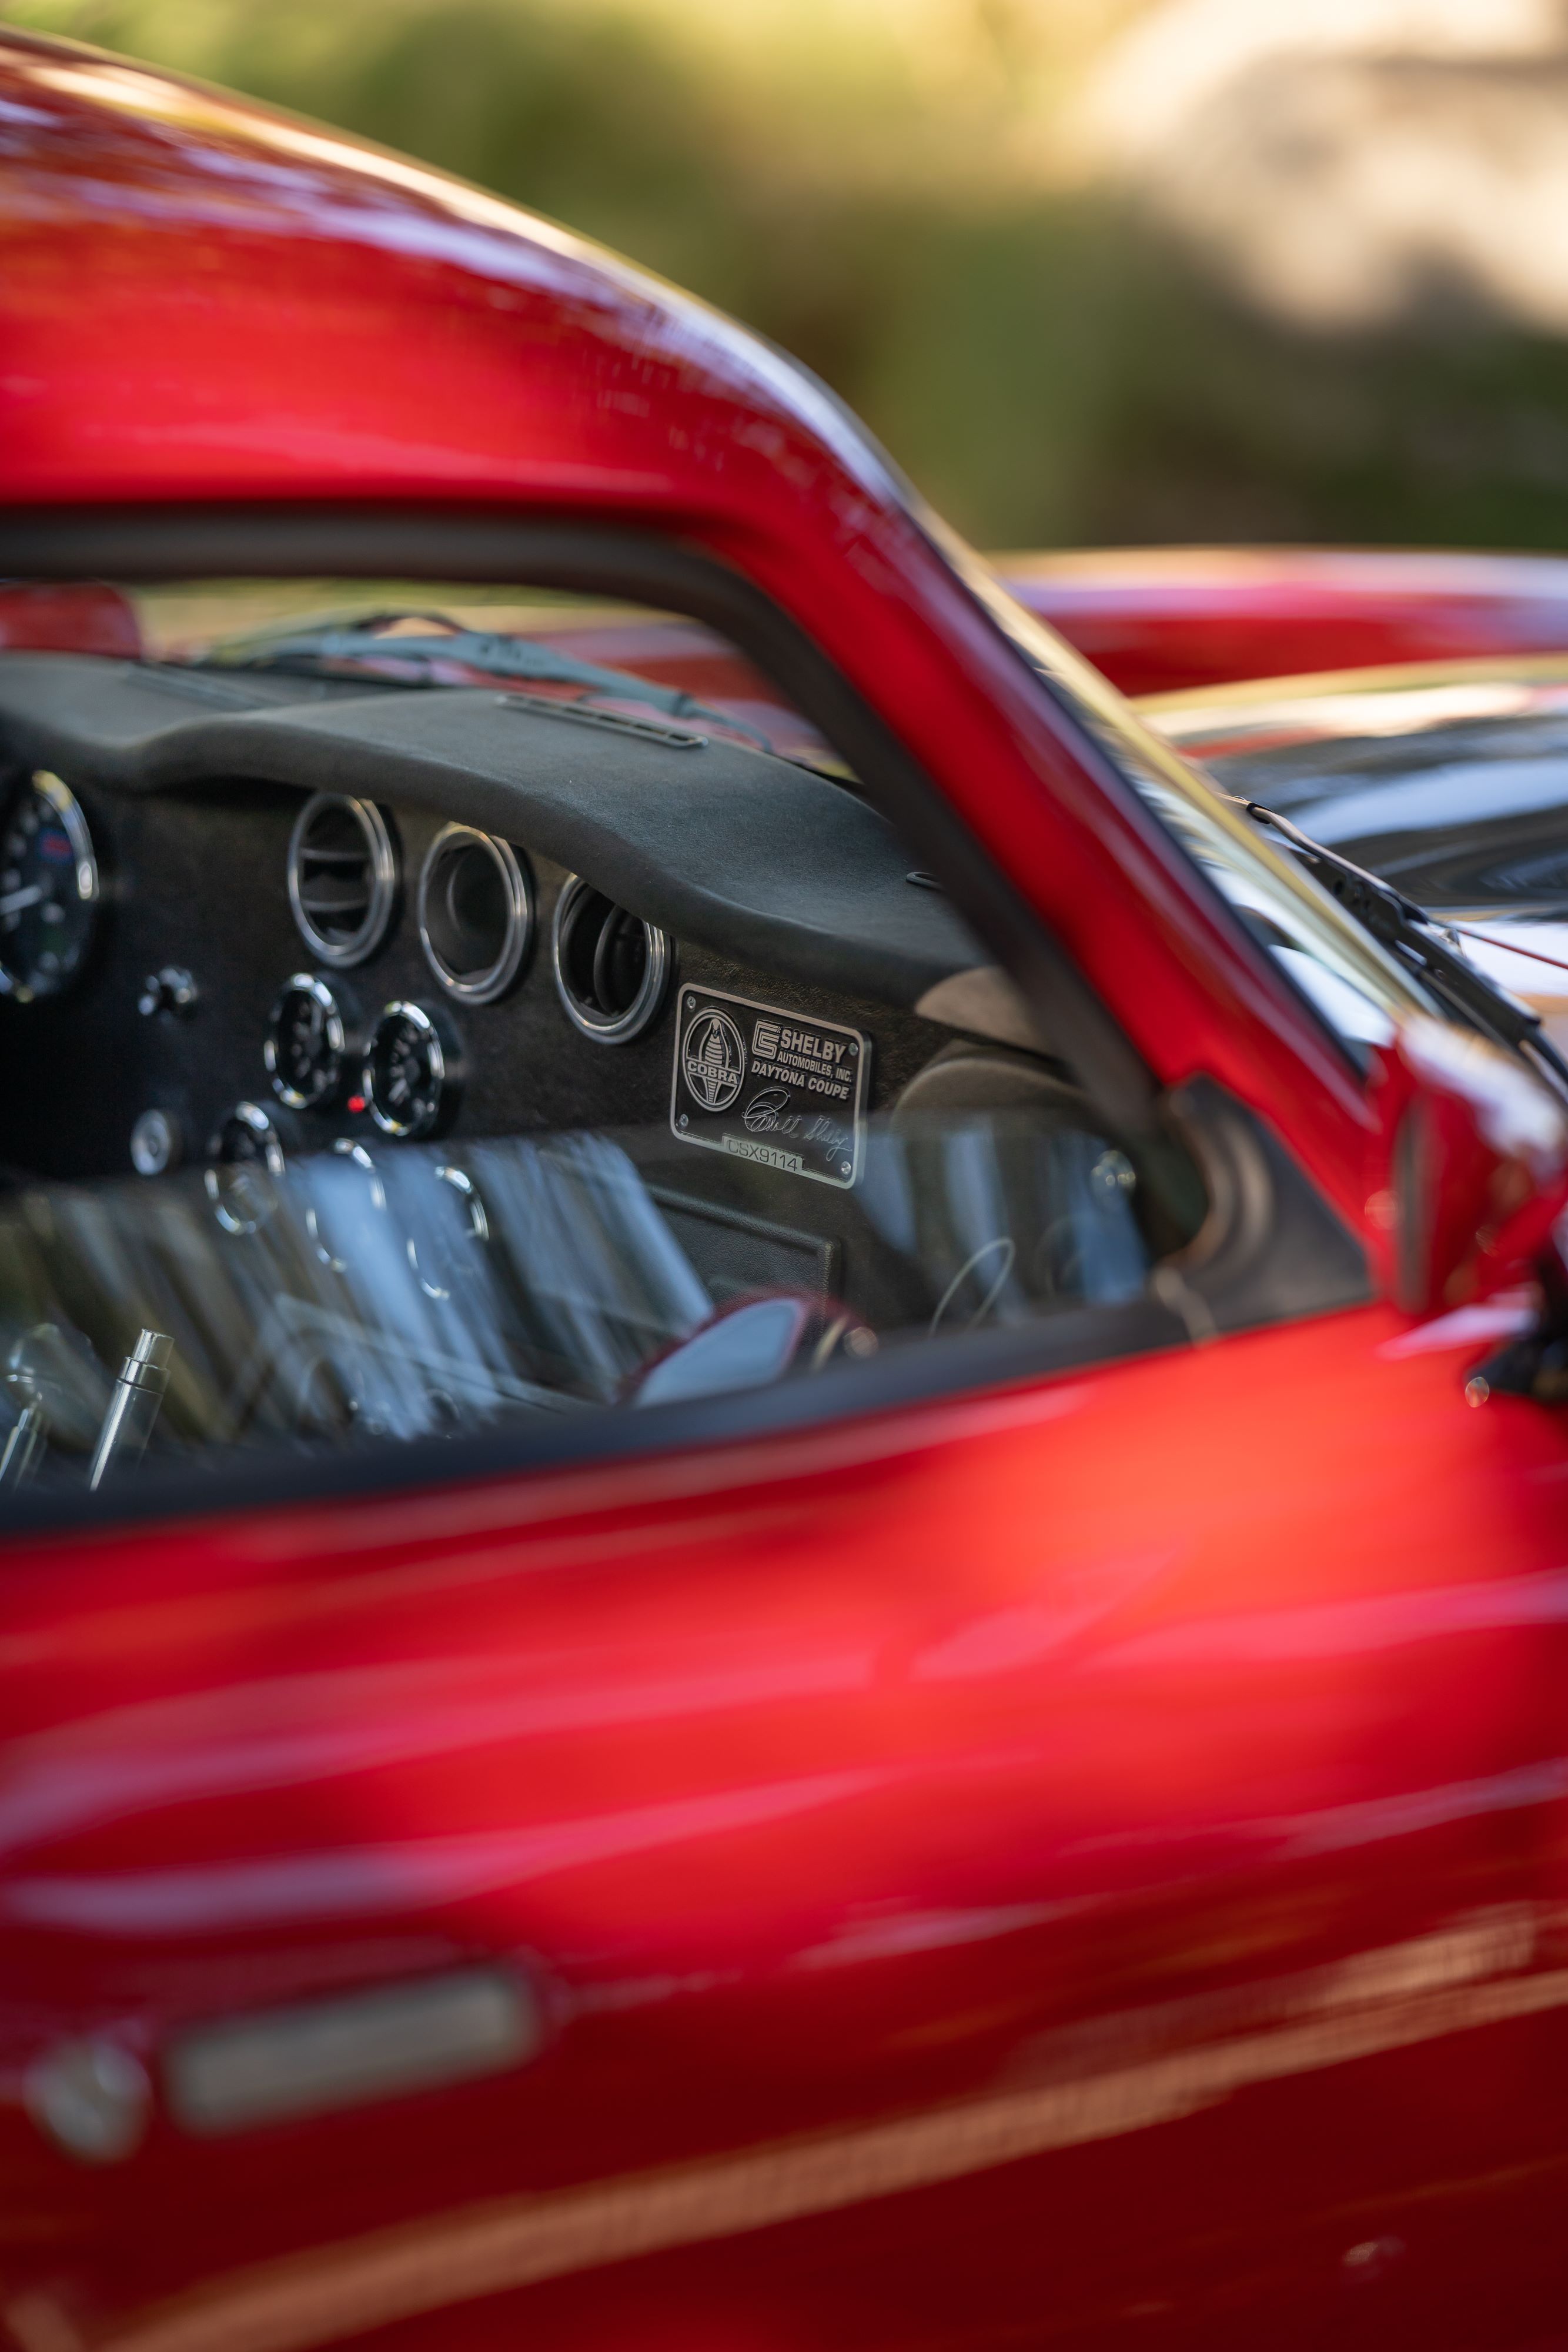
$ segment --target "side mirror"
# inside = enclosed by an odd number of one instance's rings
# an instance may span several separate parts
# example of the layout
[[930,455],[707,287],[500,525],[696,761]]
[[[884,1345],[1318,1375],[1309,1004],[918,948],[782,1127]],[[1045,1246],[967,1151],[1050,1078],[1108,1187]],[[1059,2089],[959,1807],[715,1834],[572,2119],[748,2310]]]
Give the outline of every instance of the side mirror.
[[1409,1314],[1428,1315],[1451,1310],[1522,1281],[1542,1281],[1551,1307],[1568,1299],[1568,1275],[1553,1233],[1568,1203],[1568,1108],[1516,1057],[1474,1034],[1418,1016],[1405,1023],[1383,1055],[1380,1135],[1384,1188],[1375,1193],[1391,1242],[1390,1287],[1396,1303]]

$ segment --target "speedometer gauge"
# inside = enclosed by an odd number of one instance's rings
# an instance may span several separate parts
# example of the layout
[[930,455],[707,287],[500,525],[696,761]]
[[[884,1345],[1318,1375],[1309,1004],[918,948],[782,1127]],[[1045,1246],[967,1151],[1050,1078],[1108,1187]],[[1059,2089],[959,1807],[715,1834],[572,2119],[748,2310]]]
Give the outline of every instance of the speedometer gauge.
[[57,776],[38,771],[13,795],[0,836],[0,992],[21,1004],[58,992],[77,979],[90,947],[100,897],[98,866],[89,828],[77,800]]

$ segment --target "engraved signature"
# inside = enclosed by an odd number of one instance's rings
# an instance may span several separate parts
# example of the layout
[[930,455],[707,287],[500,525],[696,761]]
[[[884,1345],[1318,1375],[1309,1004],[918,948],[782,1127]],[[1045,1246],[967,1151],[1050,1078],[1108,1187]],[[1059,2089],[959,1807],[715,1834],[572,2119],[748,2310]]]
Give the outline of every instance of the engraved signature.
[[742,1123],[750,1133],[797,1133],[800,1124],[800,1113],[791,1112],[789,1093],[784,1087],[770,1087],[758,1091],[746,1106],[742,1115]]
[[841,1159],[850,1154],[852,1139],[846,1127],[821,1113],[809,1115],[793,1108],[791,1096],[786,1087],[775,1086],[762,1088],[750,1098],[741,1114],[743,1126],[752,1135],[771,1134],[791,1137],[804,1143],[815,1144],[831,1158]]

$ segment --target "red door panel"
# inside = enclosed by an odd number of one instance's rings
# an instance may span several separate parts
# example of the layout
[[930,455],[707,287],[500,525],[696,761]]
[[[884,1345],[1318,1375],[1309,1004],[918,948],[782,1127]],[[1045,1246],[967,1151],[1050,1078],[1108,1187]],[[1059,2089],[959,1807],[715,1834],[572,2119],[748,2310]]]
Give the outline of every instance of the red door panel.
[[[1559,1880],[1563,1741],[1564,1425],[1536,1406],[1463,1402],[1475,1335],[1416,1348],[1372,1309],[1023,1390],[718,1452],[445,1493],[38,1546],[9,1556],[0,1675],[0,1913],[5,1922],[0,2264],[13,2333],[25,2347],[307,2347],[380,2328],[388,2344],[972,2345],[1034,2340],[1312,2341],[1432,2306],[1437,2340],[1519,2342],[1561,2285],[1554,2232],[1531,2227],[1562,2191]],[[179,2111],[192,2058],[238,2021],[266,2055],[292,2011],[329,2025],[369,1991],[472,1983],[476,1967],[521,1989],[528,2046],[495,2068],[242,2126]],[[153,2089],[141,2138],[94,2166],[50,2144],[41,2059],[93,2038],[142,2065]]]

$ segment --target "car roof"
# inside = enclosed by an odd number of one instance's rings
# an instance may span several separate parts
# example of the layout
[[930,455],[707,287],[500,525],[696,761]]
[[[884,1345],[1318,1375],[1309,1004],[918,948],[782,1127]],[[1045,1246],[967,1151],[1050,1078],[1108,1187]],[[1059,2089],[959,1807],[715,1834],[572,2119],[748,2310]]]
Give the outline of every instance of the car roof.
[[8,30],[0,35],[0,211],[9,254],[0,289],[0,499],[15,499],[424,494],[613,499],[668,514],[706,482],[781,466],[824,475],[874,502],[903,502],[904,487],[862,426],[809,372],[702,302],[568,229],[428,167],[261,104],[87,47]]

